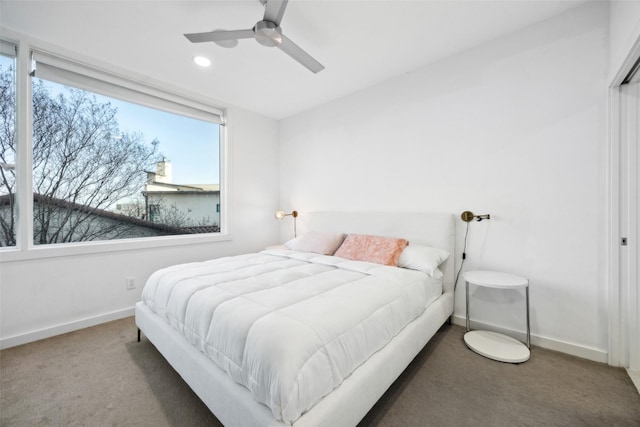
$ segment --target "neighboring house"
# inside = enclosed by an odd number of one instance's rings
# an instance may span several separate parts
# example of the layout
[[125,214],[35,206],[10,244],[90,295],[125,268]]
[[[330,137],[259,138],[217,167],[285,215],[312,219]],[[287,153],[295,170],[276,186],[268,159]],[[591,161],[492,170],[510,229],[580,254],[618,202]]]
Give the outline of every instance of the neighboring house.
[[172,170],[171,165],[165,158],[156,164],[156,172],[147,172],[147,181],[143,193],[145,201],[145,218],[152,222],[163,223],[183,227],[219,227],[220,221],[220,184],[173,184],[172,179]]
[[[132,238],[213,232],[219,231],[219,227],[174,227],[128,216],[67,201],[38,194],[34,194],[34,244],[55,243]],[[12,196],[3,194],[0,198],[0,216],[7,219],[11,214]],[[5,234],[0,235],[0,246],[4,246]]]

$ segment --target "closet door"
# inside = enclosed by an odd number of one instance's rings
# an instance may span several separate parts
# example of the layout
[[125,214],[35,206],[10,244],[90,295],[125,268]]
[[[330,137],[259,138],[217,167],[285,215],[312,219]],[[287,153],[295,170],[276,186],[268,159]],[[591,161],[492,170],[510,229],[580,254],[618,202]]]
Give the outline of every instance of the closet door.
[[621,237],[620,271],[623,329],[623,338],[626,342],[627,358],[629,370],[640,372],[640,292],[638,288],[638,266],[640,262],[640,252],[638,248],[640,240],[640,226],[638,218],[640,211],[640,175],[639,171],[640,159],[639,143],[640,139],[640,72],[636,72],[632,78],[628,78],[627,83],[620,85],[620,116],[621,120],[620,169],[620,191]]

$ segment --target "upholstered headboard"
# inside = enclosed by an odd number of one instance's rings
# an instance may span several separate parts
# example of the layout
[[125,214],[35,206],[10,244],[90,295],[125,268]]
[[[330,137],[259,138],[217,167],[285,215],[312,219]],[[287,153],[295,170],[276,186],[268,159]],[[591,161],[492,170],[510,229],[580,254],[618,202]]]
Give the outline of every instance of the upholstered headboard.
[[298,236],[309,230],[325,232],[369,234],[392,237],[405,238],[410,242],[422,244],[447,250],[450,254],[449,258],[441,267],[444,274],[444,292],[453,292],[455,272],[455,228],[454,215],[446,213],[396,212],[304,212],[300,211],[297,219]]

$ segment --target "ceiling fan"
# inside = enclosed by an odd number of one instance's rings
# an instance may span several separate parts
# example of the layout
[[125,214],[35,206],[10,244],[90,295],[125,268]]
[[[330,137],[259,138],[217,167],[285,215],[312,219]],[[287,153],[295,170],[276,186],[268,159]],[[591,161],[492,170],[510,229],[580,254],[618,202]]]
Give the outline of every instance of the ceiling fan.
[[185,34],[186,38],[193,43],[210,42],[214,42],[224,47],[233,47],[237,45],[239,39],[255,38],[258,43],[268,47],[277,47],[314,73],[317,73],[325,68],[325,67],[284,35],[280,26],[288,1],[289,0],[260,0],[265,6],[265,11],[263,19],[255,24],[252,29],[240,30],[215,30],[210,32]]

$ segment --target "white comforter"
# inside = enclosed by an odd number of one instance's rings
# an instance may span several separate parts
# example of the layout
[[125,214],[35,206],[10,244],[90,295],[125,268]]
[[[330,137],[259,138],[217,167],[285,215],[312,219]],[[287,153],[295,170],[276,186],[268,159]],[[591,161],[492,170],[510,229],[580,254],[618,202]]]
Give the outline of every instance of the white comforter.
[[237,382],[247,387],[256,400],[267,405],[276,419],[291,423],[336,387],[355,369],[389,341],[441,294],[441,283],[420,272],[327,256],[283,250],[268,250],[260,253],[221,258],[205,262],[185,264],[158,270],[149,279],[142,293],[143,303],[166,320]]

